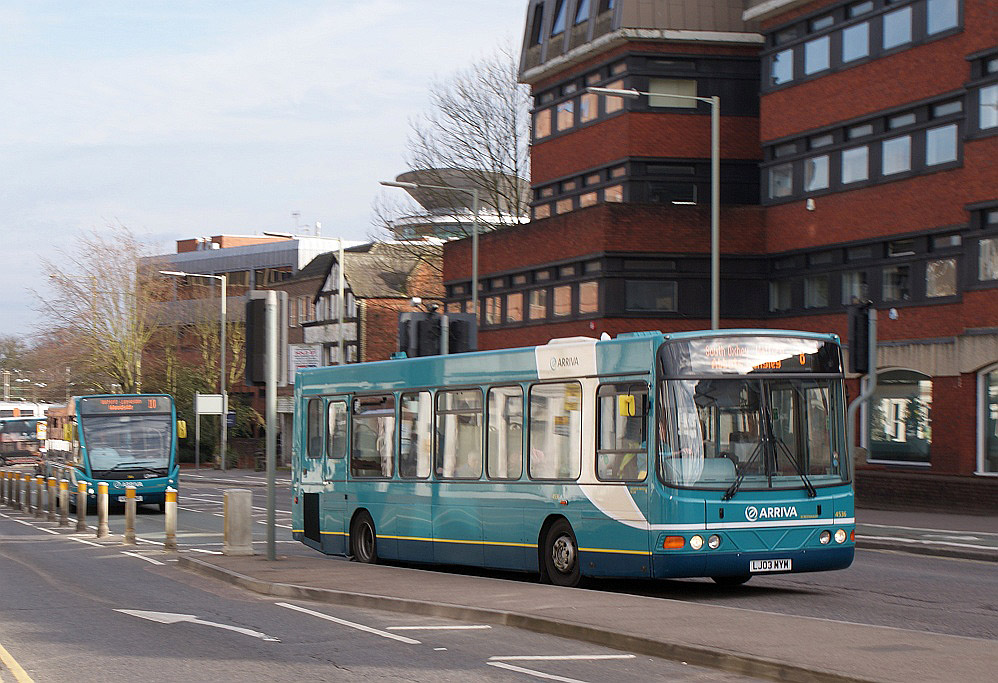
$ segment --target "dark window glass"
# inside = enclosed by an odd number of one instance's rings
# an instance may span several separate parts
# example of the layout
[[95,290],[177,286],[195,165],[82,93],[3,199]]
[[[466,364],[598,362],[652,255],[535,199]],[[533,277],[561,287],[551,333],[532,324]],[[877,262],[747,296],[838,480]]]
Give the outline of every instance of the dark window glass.
[[677,311],[677,283],[672,281],[632,280],[625,283],[625,308],[630,311],[665,312]]
[[562,33],[565,29],[566,25],[566,4],[565,0],[557,0],[554,12],[554,19],[551,32],[552,36]]
[[306,455],[310,458],[320,458],[322,455],[322,424],[321,399],[310,399],[307,405],[307,434]]

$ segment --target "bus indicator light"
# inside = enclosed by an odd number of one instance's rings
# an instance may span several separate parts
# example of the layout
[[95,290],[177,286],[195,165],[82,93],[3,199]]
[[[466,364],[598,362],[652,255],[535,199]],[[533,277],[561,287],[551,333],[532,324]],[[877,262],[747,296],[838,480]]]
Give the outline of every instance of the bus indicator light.
[[685,541],[684,537],[680,536],[667,536],[663,543],[663,549],[682,549],[685,545]]

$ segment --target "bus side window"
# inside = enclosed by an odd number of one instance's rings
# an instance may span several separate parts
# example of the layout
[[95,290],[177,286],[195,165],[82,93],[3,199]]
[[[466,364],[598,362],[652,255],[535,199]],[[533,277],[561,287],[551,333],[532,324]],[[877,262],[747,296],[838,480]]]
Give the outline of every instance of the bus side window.
[[641,384],[601,385],[598,392],[597,478],[606,481],[643,481],[647,474],[647,426],[648,404],[647,388]]
[[481,392],[477,389],[466,390],[442,391],[437,393],[437,435],[436,472],[442,478],[455,478],[478,479],[482,473],[482,418],[483,409]]
[[400,430],[399,473],[402,478],[425,478],[429,476],[430,470],[432,440],[431,423],[432,403],[430,393],[426,391],[401,394],[400,411]]
[[322,454],[321,406],[321,399],[309,399],[307,406],[307,428],[306,455],[309,458],[319,458]]
[[487,401],[488,411],[487,472],[489,478],[500,479],[519,479],[522,473],[523,435],[523,389],[518,386],[489,388]]
[[576,480],[581,474],[582,429],[581,414],[582,387],[578,381],[532,385],[529,394],[529,476],[534,479],[553,479]]
[[328,403],[327,414],[327,458],[339,459],[345,457],[347,444],[346,437],[346,426],[347,406],[344,401],[332,401]]
[[352,442],[350,457],[350,467],[351,475],[357,477],[391,477],[393,473],[395,441],[395,398],[392,393],[383,395],[358,397],[354,400]]

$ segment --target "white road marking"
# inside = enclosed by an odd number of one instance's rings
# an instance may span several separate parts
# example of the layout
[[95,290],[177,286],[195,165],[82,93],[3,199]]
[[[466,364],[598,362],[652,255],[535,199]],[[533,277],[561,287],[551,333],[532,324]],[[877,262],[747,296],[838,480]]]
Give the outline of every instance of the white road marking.
[[635,658],[637,655],[629,654],[600,654],[595,655],[534,655],[512,656],[496,656],[490,657],[490,661],[565,661],[598,660],[629,659]]
[[438,647],[433,649],[436,651],[445,651],[448,649],[443,647],[442,647]]
[[409,644],[421,644],[420,641],[373,628],[327,615],[319,612],[300,607],[288,603],[278,602],[276,605],[304,613],[345,626]]
[[586,683],[578,679],[559,676],[512,665],[501,662],[488,661],[487,665],[512,671],[548,680],[559,681],[565,683]]
[[0,662],[6,670],[10,672],[18,683],[33,683],[33,680],[27,673],[2,645],[0,645]]
[[280,640],[250,629],[201,620],[195,615],[136,610],[116,609],[114,611],[156,622],[166,624],[173,624],[185,622],[199,624],[232,631],[270,642],[280,642]]
[[895,541],[913,544],[930,545],[939,545],[960,548],[964,548],[988,550],[995,550],[994,546],[979,545],[941,541],[933,541],[898,537],[882,536],[869,536],[856,534],[857,540],[866,540],[870,541],[883,540]]
[[856,526],[889,529],[900,529],[910,531],[919,531],[939,533],[960,534],[972,533],[981,535],[998,536],[998,533],[990,532],[967,531],[967,530],[960,531],[941,529],[935,529],[912,527],[893,525],[873,524],[865,523],[860,521]]
[[164,565],[164,563],[152,558],[141,555],[141,554],[128,551],[121,551],[123,555],[126,555],[134,557],[156,565]]
[[67,537],[71,540],[85,544],[98,547],[104,547],[100,544],[83,539],[71,536]]
[[411,630],[474,630],[491,629],[492,627],[488,625],[428,625],[426,626],[396,626],[386,627],[388,631]]
[[206,549],[191,547],[193,548],[188,549],[193,552],[197,552],[209,554],[220,555],[225,554],[219,551],[215,551]]

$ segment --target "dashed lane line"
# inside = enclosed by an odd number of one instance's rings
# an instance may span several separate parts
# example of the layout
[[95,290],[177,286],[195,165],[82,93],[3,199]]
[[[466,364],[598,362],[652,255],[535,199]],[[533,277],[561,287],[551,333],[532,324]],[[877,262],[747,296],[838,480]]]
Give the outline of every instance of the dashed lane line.
[[586,683],[578,679],[565,677],[525,668],[498,661],[488,661],[487,665],[547,680],[558,681],[564,683]]
[[158,560],[142,555],[138,553],[127,551],[121,551],[121,554],[126,555],[140,559],[155,565],[164,565],[164,563]]
[[341,619],[319,612],[311,610],[287,603],[280,602],[275,604],[279,606],[307,614],[351,628],[408,644],[421,644],[421,641],[398,635],[353,622]]

